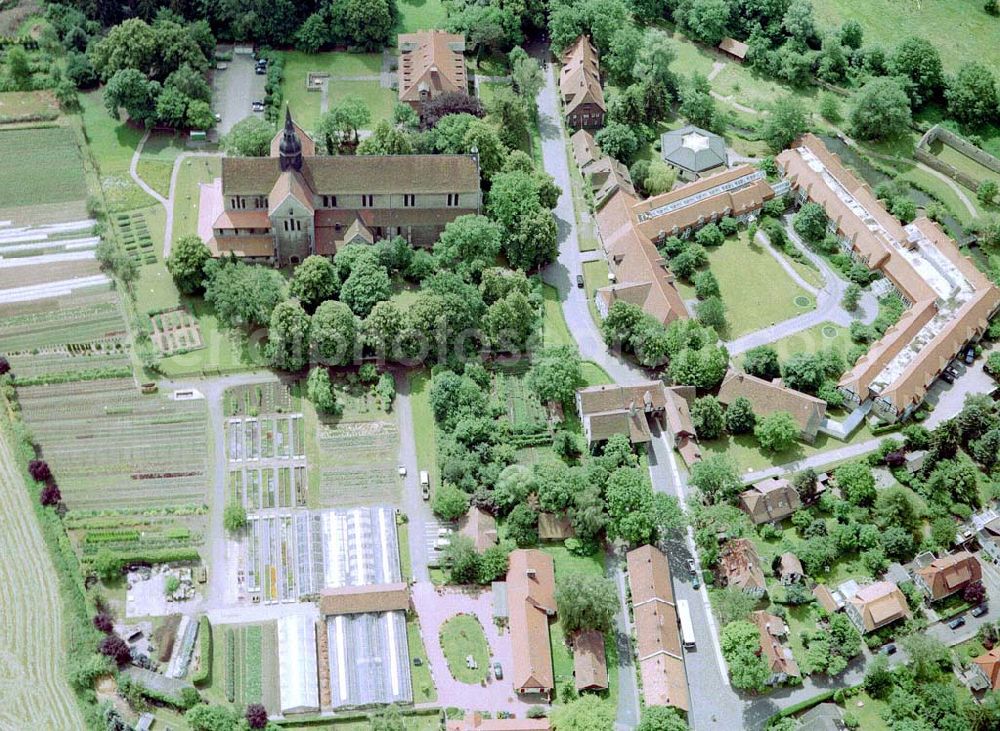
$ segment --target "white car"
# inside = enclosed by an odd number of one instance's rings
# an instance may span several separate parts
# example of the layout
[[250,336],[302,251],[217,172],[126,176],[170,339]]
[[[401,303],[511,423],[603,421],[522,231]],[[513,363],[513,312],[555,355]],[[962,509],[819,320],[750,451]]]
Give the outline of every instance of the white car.
[[403,465],[399,465],[398,470],[398,472],[401,477],[405,477],[407,473],[407,468]]

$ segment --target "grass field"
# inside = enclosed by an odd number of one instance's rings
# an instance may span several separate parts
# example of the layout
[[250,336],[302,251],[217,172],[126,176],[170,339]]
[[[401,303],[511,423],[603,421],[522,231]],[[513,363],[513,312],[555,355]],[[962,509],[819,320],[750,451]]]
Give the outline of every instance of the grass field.
[[44,455],[58,479],[65,502],[71,509],[136,507],[147,508],[182,505],[202,505],[206,499],[209,480],[206,446],[208,442],[207,413],[204,401],[172,401],[161,395],[140,395],[132,380],[109,379],[19,389],[19,397],[25,420],[44,449]]
[[[722,245],[708,249],[709,269],[714,273],[719,283],[721,296],[726,306],[728,327],[722,335],[727,340],[791,318],[815,308],[815,300],[789,277],[770,253],[757,243],[747,244],[746,231],[740,231],[738,238],[727,239]],[[684,282],[679,282],[679,289],[686,300],[694,298],[694,287]],[[795,301],[798,296],[808,298],[808,306],[798,306]]]
[[778,353],[781,360],[785,360],[791,355],[798,352],[815,353],[822,349],[835,348],[844,356],[852,345],[848,329],[832,323],[825,323],[778,340],[771,345]]
[[977,0],[928,1],[870,0],[828,0],[814,5],[815,14],[821,26],[838,26],[847,19],[857,20],[865,30],[864,43],[878,42],[890,50],[905,36],[913,35],[925,38],[938,48],[946,71],[955,72],[963,63],[976,61],[995,67],[1000,61],[1000,26],[995,19],[984,12],[982,3]]
[[149,138],[143,148],[142,154],[137,166],[137,172],[142,179],[159,193],[165,197],[169,196],[169,184],[173,165],[178,156],[185,150],[183,140],[178,134],[160,133],[154,133]]
[[561,306],[558,290],[550,285],[543,285],[544,309],[543,338],[545,347],[568,345],[575,345],[574,340],[568,329]]
[[975,160],[963,154],[951,146],[943,144],[939,139],[929,145],[929,151],[942,161],[969,175],[975,179],[981,181],[988,179],[1000,181],[1000,174],[982,165]]
[[186,235],[197,235],[200,194],[199,183],[209,183],[221,175],[221,158],[209,157],[211,158],[189,158],[183,161],[178,174],[174,202],[174,215],[173,242]]
[[[411,665],[410,670],[413,693],[415,703],[434,702],[436,698],[436,690],[432,678],[426,650],[420,634],[418,620],[414,617],[407,617],[407,642]],[[401,549],[405,544],[405,536],[400,532],[400,543]],[[423,663],[419,666],[413,665],[414,658],[420,658]]]
[[[447,620],[440,628],[440,641],[450,671],[453,677],[460,682],[471,684],[478,684],[489,676],[489,649],[483,629],[475,615],[460,614]],[[468,667],[466,658],[471,655],[475,662],[476,668]]]
[[605,385],[613,383],[613,380],[607,372],[599,365],[591,361],[584,361],[581,365],[581,370],[584,382],[587,386],[600,385]]
[[41,117],[57,117],[59,113],[58,103],[50,91],[13,91],[0,93],[0,121],[7,123],[37,119]]
[[0,562],[0,584],[4,587],[0,608],[0,645],[3,649],[4,685],[4,703],[0,718],[0,726],[7,728],[84,728],[85,724],[74,696],[66,680],[65,652],[61,602],[57,588],[57,576],[30,503],[29,495],[3,431],[0,427],[0,513],[4,518],[0,523],[0,554],[7,559]]
[[[306,80],[309,72],[320,72],[343,77],[373,76],[381,72],[382,59],[381,54],[359,54],[343,52],[332,52],[311,54],[295,51],[283,52],[285,65],[282,91],[284,99],[294,111],[296,122],[309,132],[315,130],[321,115],[321,91],[307,91]],[[372,127],[378,119],[391,117],[392,107],[396,97],[394,90],[380,88],[378,81],[336,81],[331,79],[329,86],[329,106],[333,105],[348,95],[358,96],[367,103],[372,113]]]
[[[13,217],[20,221],[19,217],[8,215],[18,209],[37,205],[64,204],[68,211],[63,220],[71,220],[85,217],[85,210],[82,205],[87,195],[80,151],[72,130],[60,127],[26,128],[0,131],[0,180],[6,181],[0,188],[0,219]],[[22,223],[36,223],[29,219]]]
[[433,414],[429,400],[431,381],[429,372],[423,371],[410,373],[410,384],[411,404],[417,460],[419,469],[428,471],[432,485],[440,484],[437,464],[436,429]]
[[447,12],[442,0],[400,0],[396,3],[399,18],[394,33],[408,33],[420,30],[439,28],[443,28],[447,17]]

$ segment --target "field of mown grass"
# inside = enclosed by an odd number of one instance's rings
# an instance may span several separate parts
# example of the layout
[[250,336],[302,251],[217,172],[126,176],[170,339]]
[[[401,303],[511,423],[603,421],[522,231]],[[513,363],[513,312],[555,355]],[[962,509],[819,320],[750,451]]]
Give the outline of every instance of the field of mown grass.
[[953,72],[964,63],[975,61],[994,67],[1000,62],[1000,24],[983,10],[983,3],[978,0],[930,0],[901,2],[897,0],[827,0],[814,5],[815,15],[821,26],[838,26],[847,19],[857,20],[865,30],[865,43],[877,42],[890,49],[906,36],[913,35],[925,38],[938,48],[946,71]]
[[442,28],[447,18],[447,11],[442,0],[398,0],[397,4],[398,19],[393,38],[399,33],[410,33],[419,30]]
[[66,663],[61,602],[57,588],[57,576],[31,506],[29,494],[8,442],[4,424],[0,427],[0,513],[4,518],[0,523],[0,569],[0,586],[4,587],[0,605],[0,645],[3,649],[4,683],[4,701],[0,716],[0,726],[7,728],[84,728],[84,723],[75,698],[66,680]]
[[155,190],[165,197],[169,195],[169,184],[174,162],[184,150],[183,138],[179,134],[161,133],[154,133],[145,143],[137,168],[137,172],[142,179]]
[[845,357],[852,344],[848,328],[830,323],[824,323],[778,340],[770,344],[778,353],[781,360],[785,360],[793,354],[801,352],[814,353],[824,349],[834,348]]
[[174,215],[173,242],[184,236],[197,234],[201,183],[210,183],[221,176],[221,159],[216,157],[186,158],[181,164],[178,174],[174,202]]
[[[490,671],[490,657],[488,644],[482,627],[475,616],[467,614],[459,614],[447,620],[440,628],[440,641],[450,672],[454,679],[462,683],[477,684],[486,679]],[[477,667],[473,668],[468,667],[466,660],[471,654]]]
[[[382,54],[370,53],[331,52],[311,54],[295,51],[287,51],[282,54],[285,63],[282,90],[283,97],[290,107],[297,123],[308,131],[315,131],[321,115],[321,91],[311,91],[306,89],[306,80],[310,72],[324,72],[334,76],[371,76],[381,73]],[[347,95],[358,96],[367,103],[372,113],[372,127],[377,119],[390,117],[395,97],[395,91],[380,88],[378,81],[348,82],[331,80],[329,87],[329,106],[333,105]]]
[[7,122],[15,122],[23,120],[38,119],[40,115],[53,118],[59,115],[59,107],[51,91],[13,91],[0,93],[0,120]]
[[80,152],[73,130],[61,127],[11,129],[0,131],[0,192],[0,212],[36,205],[83,202],[87,195]]

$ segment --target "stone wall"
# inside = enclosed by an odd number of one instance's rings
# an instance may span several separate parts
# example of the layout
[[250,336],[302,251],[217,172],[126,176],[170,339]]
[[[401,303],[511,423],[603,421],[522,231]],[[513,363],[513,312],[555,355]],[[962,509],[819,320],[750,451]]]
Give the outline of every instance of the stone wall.
[[958,135],[936,124],[924,134],[916,148],[914,156],[919,161],[938,171],[943,173],[974,192],[982,181],[958,169],[929,152],[929,147],[933,142],[938,140],[987,168],[1000,174],[1000,160],[977,147]]

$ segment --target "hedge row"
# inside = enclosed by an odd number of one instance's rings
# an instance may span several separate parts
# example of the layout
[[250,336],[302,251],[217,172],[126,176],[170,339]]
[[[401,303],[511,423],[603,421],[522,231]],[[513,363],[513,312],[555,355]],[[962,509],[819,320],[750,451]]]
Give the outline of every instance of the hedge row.
[[[139,548],[135,550],[113,551],[123,566],[131,564],[150,564],[176,562],[196,561],[201,560],[198,551],[192,548],[148,549]],[[93,557],[87,556],[84,560],[88,563],[92,562]]]
[[85,536],[84,542],[88,544],[96,544],[122,542],[134,542],[139,540],[140,534],[139,530],[129,529],[101,529],[88,531]]
[[79,381],[100,380],[129,378],[133,375],[130,367],[124,366],[99,369],[93,369],[56,373],[16,379],[16,383],[18,387],[61,384]]
[[203,615],[199,621],[199,637],[200,659],[199,669],[192,675],[191,680],[196,687],[202,687],[208,684],[211,680],[211,673],[213,656],[212,635],[212,629],[211,624],[207,616]]

